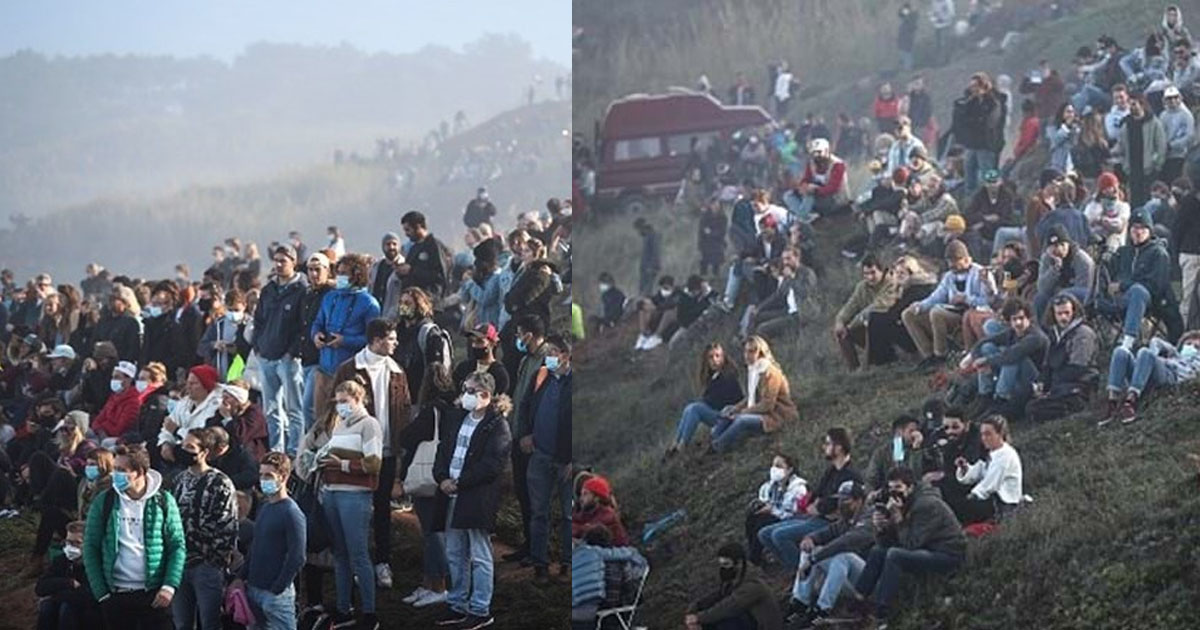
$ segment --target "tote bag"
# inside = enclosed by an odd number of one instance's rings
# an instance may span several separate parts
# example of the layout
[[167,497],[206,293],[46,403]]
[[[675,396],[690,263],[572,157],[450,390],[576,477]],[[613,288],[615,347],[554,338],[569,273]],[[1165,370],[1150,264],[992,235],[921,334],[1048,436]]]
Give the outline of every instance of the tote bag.
[[439,444],[440,412],[436,406],[432,408],[434,413],[434,435],[432,441],[424,441],[419,443],[403,483],[405,493],[414,497],[433,497],[438,487],[433,475],[433,469]]

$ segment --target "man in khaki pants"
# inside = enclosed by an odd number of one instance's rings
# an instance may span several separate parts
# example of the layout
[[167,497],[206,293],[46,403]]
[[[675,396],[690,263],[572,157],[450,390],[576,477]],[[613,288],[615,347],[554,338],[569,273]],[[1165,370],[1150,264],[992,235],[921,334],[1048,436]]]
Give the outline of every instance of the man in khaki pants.
[[987,282],[985,269],[972,261],[968,248],[960,240],[954,240],[947,244],[945,255],[950,268],[943,276],[937,288],[928,297],[909,306],[902,314],[902,321],[922,357],[917,369],[931,369],[945,362],[948,354],[947,339],[960,327],[964,312],[972,308],[988,309],[992,292],[991,283]]

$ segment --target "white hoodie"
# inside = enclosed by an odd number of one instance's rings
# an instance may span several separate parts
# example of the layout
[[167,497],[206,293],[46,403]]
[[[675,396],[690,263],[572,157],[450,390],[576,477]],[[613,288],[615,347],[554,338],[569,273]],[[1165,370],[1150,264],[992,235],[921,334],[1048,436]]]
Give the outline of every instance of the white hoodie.
[[222,388],[217,387],[202,401],[198,404],[188,396],[179,400],[174,412],[169,415],[170,419],[179,425],[177,430],[173,433],[163,428],[160,432],[157,440],[158,445],[180,443],[189,430],[196,428],[203,428],[208,420],[218,413],[222,398]]
[[146,560],[144,542],[144,514],[146,505],[160,490],[162,482],[162,475],[154,470],[148,470],[146,491],[140,499],[134,500],[123,491],[116,491],[119,502],[117,513],[117,555],[113,570],[113,585],[119,589],[146,589]]

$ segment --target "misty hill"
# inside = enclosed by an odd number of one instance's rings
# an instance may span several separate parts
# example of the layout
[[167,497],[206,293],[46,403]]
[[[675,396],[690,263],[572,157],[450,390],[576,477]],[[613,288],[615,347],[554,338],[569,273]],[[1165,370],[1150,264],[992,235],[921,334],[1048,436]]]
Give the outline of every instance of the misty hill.
[[[262,249],[273,240],[283,240],[290,229],[299,229],[309,244],[323,246],[326,226],[337,223],[343,230],[350,250],[377,253],[379,236],[386,231],[400,231],[399,219],[403,212],[415,209],[426,213],[434,233],[453,247],[461,247],[463,209],[479,185],[486,184],[499,211],[499,227],[512,227],[518,212],[542,208],[548,197],[569,195],[570,101],[551,101],[509,110],[436,144],[433,149],[402,153],[393,160],[362,159],[334,164],[331,156],[323,165],[286,171],[252,182],[224,185],[192,186],[173,194],[157,196],[113,195],[54,212],[23,225],[7,224],[0,230],[0,266],[12,267],[20,279],[42,270],[75,283],[81,277],[85,263],[95,260],[118,272],[151,277],[168,277],[175,262],[189,262],[196,275],[207,265],[211,246],[232,235],[257,242]],[[374,143],[371,138],[345,137],[342,142]]]
[[529,44],[514,36],[488,35],[458,51],[430,46],[409,54],[367,54],[347,45],[331,47],[259,43],[250,46],[230,64],[215,59],[104,55],[81,58],[50,57],[24,51],[0,60],[0,176],[0,216],[20,214],[36,217],[69,204],[87,202],[101,195],[174,191],[189,185],[251,181],[287,168],[327,162],[337,149],[371,154],[375,137],[396,137],[406,145],[463,110],[469,121],[478,122],[523,103],[534,76],[541,77],[538,100],[555,97],[555,80],[568,72],[557,64],[535,58]]

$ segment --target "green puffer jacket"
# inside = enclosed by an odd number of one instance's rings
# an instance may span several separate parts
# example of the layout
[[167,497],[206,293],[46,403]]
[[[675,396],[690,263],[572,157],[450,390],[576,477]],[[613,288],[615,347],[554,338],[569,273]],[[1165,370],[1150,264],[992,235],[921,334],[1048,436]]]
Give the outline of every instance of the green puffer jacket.
[[[179,510],[173,496],[161,488],[162,478],[158,472],[152,470],[147,473],[147,490],[144,496],[143,529],[146,569],[145,589],[156,590],[166,587],[177,589],[181,581],[186,558],[186,542]],[[119,494],[112,497],[110,514],[103,532],[99,526],[105,519],[103,514],[108,495],[116,493],[115,489],[108,489],[97,495],[91,503],[86,519],[90,526],[85,531],[83,558],[91,589],[96,599],[102,601],[114,591],[114,567],[118,558],[118,531],[122,498]]]

